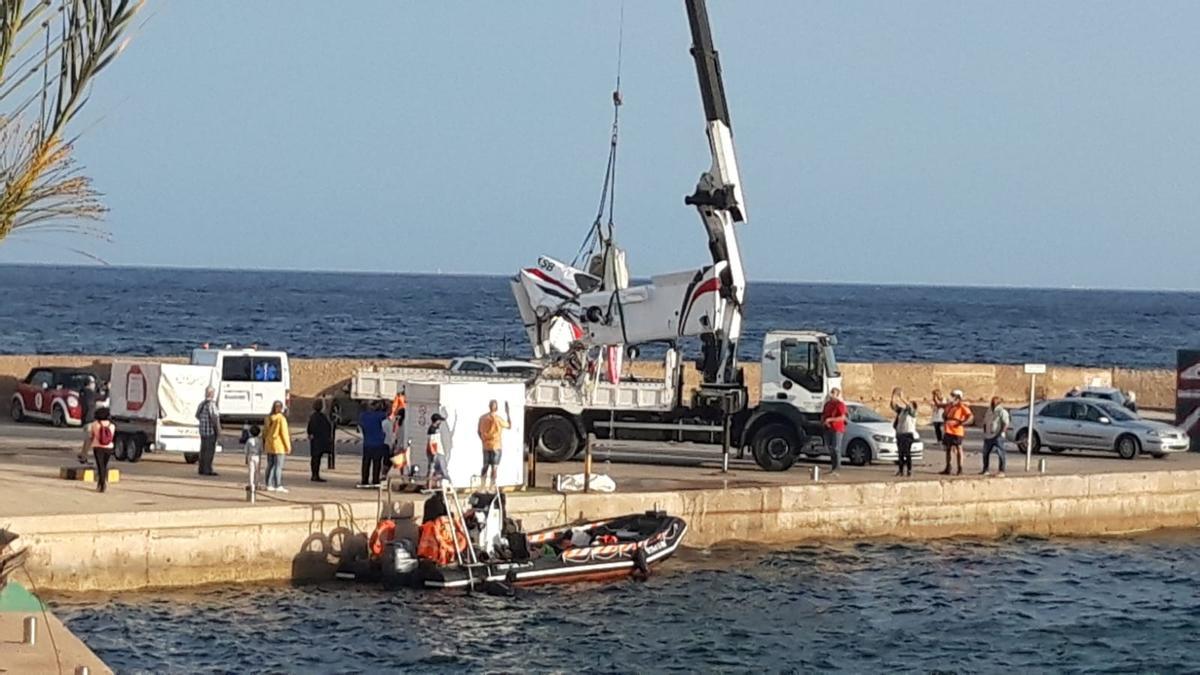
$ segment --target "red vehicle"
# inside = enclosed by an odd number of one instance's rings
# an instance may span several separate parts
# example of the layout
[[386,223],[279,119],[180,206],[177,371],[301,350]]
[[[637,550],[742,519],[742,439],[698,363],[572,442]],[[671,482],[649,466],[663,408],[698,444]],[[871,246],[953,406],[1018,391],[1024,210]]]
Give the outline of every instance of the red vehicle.
[[32,369],[23,381],[19,383],[12,398],[10,411],[13,420],[19,422],[27,419],[49,421],[57,427],[82,425],[83,409],[81,405],[79,392],[84,389],[88,381],[97,379],[95,374],[86,370],[68,367],[41,367]]

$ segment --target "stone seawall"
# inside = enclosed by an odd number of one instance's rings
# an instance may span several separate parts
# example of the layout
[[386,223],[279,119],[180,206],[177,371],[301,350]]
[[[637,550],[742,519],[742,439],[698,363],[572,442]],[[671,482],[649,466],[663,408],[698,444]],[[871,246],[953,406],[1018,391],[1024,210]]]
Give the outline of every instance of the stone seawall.
[[[573,520],[602,518],[657,508],[684,517],[690,526],[685,545],[703,547],[731,540],[777,545],[806,541],[880,537],[920,540],[956,536],[991,537],[1019,534],[1050,536],[1092,536],[1174,527],[1200,527],[1200,470],[1169,471],[900,482],[787,485],[741,488],[606,494],[513,494],[509,512],[533,530]],[[58,591],[114,590],[197,585],[207,583],[330,578],[343,554],[362,550],[376,514],[375,503],[334,504],[330,503],[157,512],[17,517],[7,524],[33,550],[28,565],[40,588]],[[399,536],[414,537],[419,503],[403,502],[397,512],[405,519]]]
[[[1021,366],[941,363],[842,363],[844,385],[850,398],[878,405],[888,400],[892,387],[902,386],[907,394],[928,402],[931,390],[939,388],[948,393],[951,389],[962,388],[971,402],[982,403],[997,394],[1012,402],[1028,399],[1028,379]],[[1175,408],[1175,374],[1169,370],[1139,370],[1119,368],[1084,368],[1051,366],[1045,376],[1039,376],[1039,393],[1045,396],[1059,396],[1074,386],[1097,384],[1136,391],[1140,405],[1149,408]],[[325,359],[293,359],[291,363],[293,408],[297,416],[303,416],[308,410],[307,403],[315,397],[340,393],[355,369],[371,366],[445,366],[445,360]],[[17,383],[35,366],[77,366],[90,368],[106,378],[114,357],[92,356],[31,356],[0,356],[0,400],[7,404]],[[630,365],[630,373],[643,378],[662,378],[662,365],[654,362],[638,362]],[[758,363],[749,363],[745,365],[748,384],[756,391],[760,375]],[[698,374],[689,365],[685,381],[694,386],[698,381]],[[182,358],[160,360],[181,362]]]

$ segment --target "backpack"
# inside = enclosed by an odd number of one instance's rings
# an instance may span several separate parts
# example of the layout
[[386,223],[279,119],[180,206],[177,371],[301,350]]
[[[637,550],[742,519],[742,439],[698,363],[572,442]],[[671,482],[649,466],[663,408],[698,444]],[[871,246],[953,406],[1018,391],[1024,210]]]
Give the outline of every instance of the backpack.
[[99,426],[96,436],[97,445],[101,447],[106,447],[112,445],[114,440],[114,427],[110,424],[97,423]]

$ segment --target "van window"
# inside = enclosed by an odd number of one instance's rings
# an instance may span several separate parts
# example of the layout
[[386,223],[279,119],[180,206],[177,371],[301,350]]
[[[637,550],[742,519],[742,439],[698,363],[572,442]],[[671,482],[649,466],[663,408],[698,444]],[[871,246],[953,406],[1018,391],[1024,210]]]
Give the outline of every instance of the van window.
[[253,366],[253,377],[254,381],[263,382],[282,382],[282,365],[280,357],[254,357],[251,359]]
[[225,356],[222,360],[222,380],[230,382],[247,382],[252,381],[253,370],[250,356]]

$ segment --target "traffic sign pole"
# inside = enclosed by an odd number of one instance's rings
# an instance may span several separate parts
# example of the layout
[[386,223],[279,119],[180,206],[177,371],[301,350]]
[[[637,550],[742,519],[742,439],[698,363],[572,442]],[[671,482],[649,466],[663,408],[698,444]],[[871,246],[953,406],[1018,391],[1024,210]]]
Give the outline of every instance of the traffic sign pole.
[[1046,373],[1046,368],[1045,364],[1025,364],[1024,369],[1026,374],[1030,374],[1030,392],[1028,414],[1029,423],[1028,426],[1025,459],[1025,472],[1031,471],[1031,462],[1032,448],[1034,443],[1036,422],[1034,413],[1034,409],[1036,392],[1036,378],[1037,374]]

